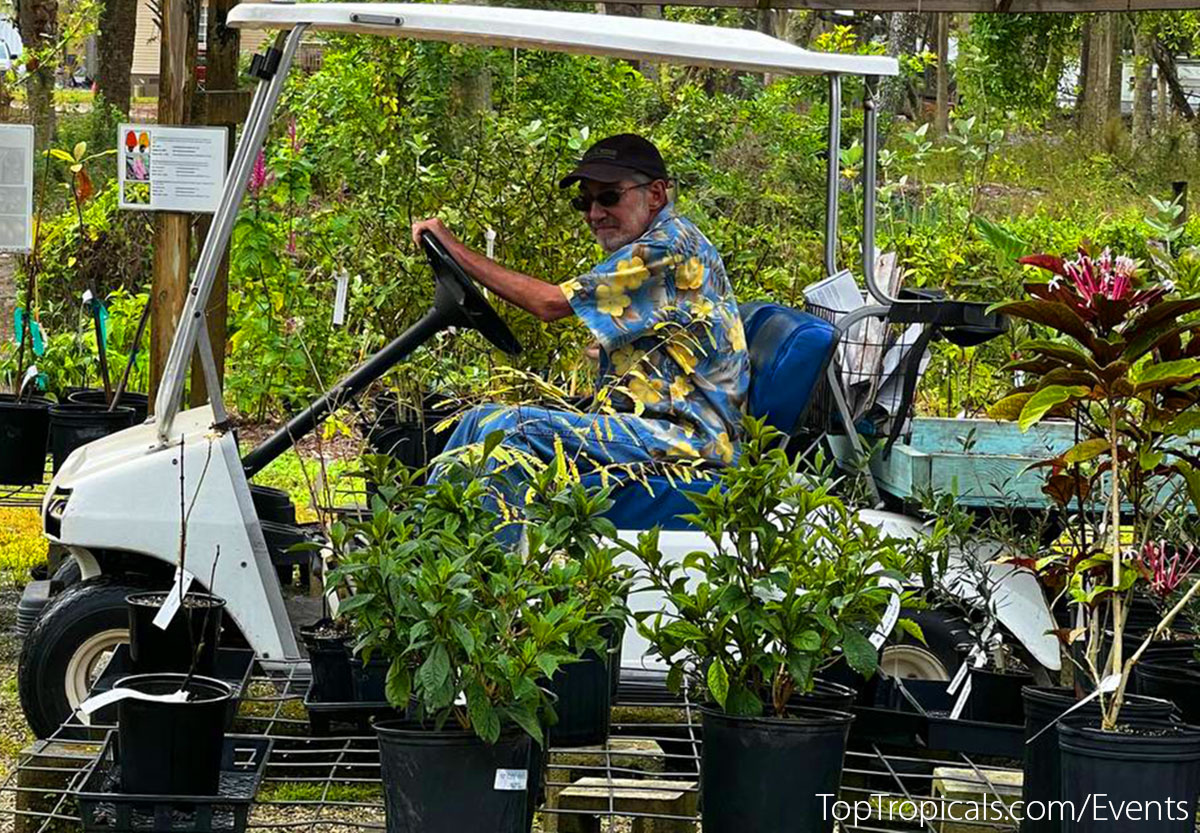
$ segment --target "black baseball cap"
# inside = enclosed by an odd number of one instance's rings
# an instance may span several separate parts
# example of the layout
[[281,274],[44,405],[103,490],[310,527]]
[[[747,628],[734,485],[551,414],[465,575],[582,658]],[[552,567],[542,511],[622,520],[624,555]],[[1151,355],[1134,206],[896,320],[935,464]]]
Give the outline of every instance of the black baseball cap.
[[560,181],[560,188],[565,188],[577,181],[587,179],[605,183],[617,182],[628,177],[632,173],[642,173],[656,180],[669,178],[665,164],[660,153],[654,144],[639,135],[626,133],[613,136],[598,141],[588,149],[575,169]]

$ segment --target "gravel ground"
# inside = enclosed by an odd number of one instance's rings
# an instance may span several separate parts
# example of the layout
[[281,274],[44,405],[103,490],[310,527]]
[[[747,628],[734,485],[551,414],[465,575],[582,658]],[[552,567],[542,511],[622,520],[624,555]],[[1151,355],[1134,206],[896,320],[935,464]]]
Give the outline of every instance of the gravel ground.
[[16,673],[20,642],[13,632],[17,604],[21,591],[14,589],[0,590],[0,782],[4,779],[14,764],[18,753],[32,738],[27,727],[18,701]]

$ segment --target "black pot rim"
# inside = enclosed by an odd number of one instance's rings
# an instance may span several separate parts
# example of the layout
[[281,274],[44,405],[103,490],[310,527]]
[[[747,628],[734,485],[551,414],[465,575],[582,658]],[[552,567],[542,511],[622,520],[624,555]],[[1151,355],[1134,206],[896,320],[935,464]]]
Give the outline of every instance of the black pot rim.
[[844,684],[815,677],[812,692],[806,692],[803,694],[833,694],[841,696],[857,696],[857,691],[853,688]]
[[[1048,686],[1023,686],[1022,695],[1026,701],[1041,705],[1057,707],[1065,704],[1069,706],[1079,701],[1072,689],[1066,687]],[[1146,706],[1158,704],[1174,708],[1174,704],[1170,701],[1163,698],[1137,694],[1127,694],[1124,698],[1126,704],[1132,703],[1141,706]]]
[[187,707],[225,701],[233,697],[233,687],[227,682],[206,676],[192,675],[189,680],[187,674],[176,672],[154,672],[143,674],[136,674],[123,677],[116,681],[113,687],[131,688],[138,691],[138,684],[176,682],[181,684],[187,679],[189,692],[192,686],[203,688],[214,689],[220,693],[198,699],[190,699],[185,702],[167,704],[174,706]]
[[[422,728],[413,721],[404,719],[393,719],[374,722],[373,727],[378,737],[394,741],[416,745],[441,745],[448,746],[471,745],[488,745],[473,730],[451,729],[444,728],[440,730]],[[500,736],[496,743],[510,742],[524,738],[532,739],[520,727],[510,726],[502,729]]]
[[55,403],[48,399],[37,397],[31,397],[29,398],[23,398],[19,400],[6,398],[0,398],[0,410],[11,410],[18,411],[33,410],[48,411]]
[[[168,590],[143,591],[126,596],[125,602],[132,606],[152,608],[161,608],[163,601],[172,591]],[[226,604],[225,599],[210,593],[199,591],[188,591],[185,595],[185,599],[207,599],[210,603],[205,609],[225,608]]]
[[856,716],[851,713],[843,711],[803,705],[789,707],[789,712],[803,716],[783,718],[768,716],[747,717],[731,715],[709,704],[704,704],[698,708],[706,718],[722,720],[731,724],[750,725],[781,729],[796,728],[808,728],[826,726],[846,726],[853,722]]
[[109,414],[113,416],[135,414],[135,409],[131,406],[118,404],[111,412],[107,405],[73,402],[65,402],[53,403],[50,407],[51,414],[86,414],[90,415]]

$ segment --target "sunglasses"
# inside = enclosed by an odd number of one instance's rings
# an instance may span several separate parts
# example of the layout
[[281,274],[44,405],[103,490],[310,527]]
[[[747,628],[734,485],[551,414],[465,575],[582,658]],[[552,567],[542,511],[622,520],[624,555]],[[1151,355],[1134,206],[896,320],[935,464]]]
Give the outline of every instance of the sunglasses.
[[579,211],[584,212],[590,211],[593,202],[598,203],[601,207],[610,208],[618,204],[626,192],[653,184],[649,182],[621,188],[608,189],[600,192],[594,196],[584,193],[579,194],[571,200],[572,207]]

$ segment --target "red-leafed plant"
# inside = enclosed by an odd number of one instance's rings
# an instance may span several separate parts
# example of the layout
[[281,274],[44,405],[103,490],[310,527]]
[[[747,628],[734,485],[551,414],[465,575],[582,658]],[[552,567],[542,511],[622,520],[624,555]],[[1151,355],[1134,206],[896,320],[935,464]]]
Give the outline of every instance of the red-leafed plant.
[[[1043,464],[1050,469],[1044,491],[1062,507],[1076,506],[1081,515],[1102,500],[1105,535],[1080,537],[1067,563],[1069,597],[1087,610],[1085,665],[1097,681],[1119,675],[1116,687],[1104,700],[1104,725],[1115,727],[1130,671],[1151,639],[1167,628],[1185,602],[1175,605],[1142,646],[1126,657],[1122,638],[1128,601],[1137,580],[1181,583],[1194,563],[1170,561],[1158,550],[1145,551],[1160,504],[1182,491],[1200,508],[1200,459],[1185,440],[1200,424],[1200,321],[1191,316],[1200,310],[1200,297],[1170,298],[1173,286],[1169,279],[1143,280],[1143,266],[1130,258],[1081,248],[1074,261],[1043,254],[1022,258],[1020,262],[1050,272],[1050,281],[1025,284],[1030,298],[997,305],[996,310],[1050,329],[1055,337],[1034,339],[1021,346],[1023,359],[1009,366],[1031,381],[1007,395],[990,411],[995,418],[1016,419],[1023,431],[1050,415],[1075,418],[1080,439],[1073,447]],[[1133,526],[1136,544],[1130,551],[1122,543],[1122,520]],[[1110,644],[1104,637],[1105,625],[1115,634]],[[1184,595],[1187,602],[1200,586],[1199,582]],[[1062,560],[1051,555],[1040,566]],[[1171,489],[1181,481],[1185,490]]]

